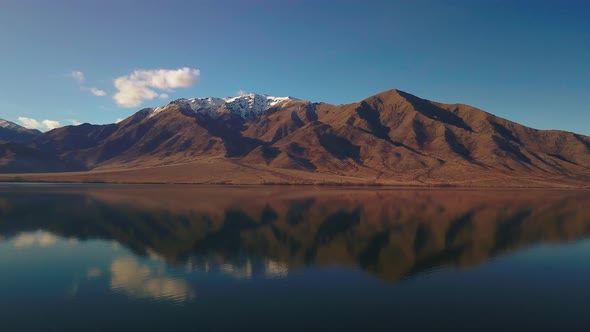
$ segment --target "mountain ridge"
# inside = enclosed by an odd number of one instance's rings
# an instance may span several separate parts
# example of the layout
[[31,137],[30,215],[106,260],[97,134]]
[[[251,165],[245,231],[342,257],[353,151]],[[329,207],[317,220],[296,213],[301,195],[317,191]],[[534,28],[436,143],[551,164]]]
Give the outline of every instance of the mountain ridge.
[[[502,181],[517,181],[521,178],[534,178],[544,182],[590,183],[590,137],[563,131],[547,131],[530,128],[465,104],[447,104],[430,101],[393,88],[355,103],[339,105],[311,102],[293,98],[251,94],[230,98],[201,98],[179,99],[160,107],[143,109],[117,124],[71,126],[55,129],[42,135],[28,145],[32,148],[52,152],[61,158],[82,163],[89,170],[128,169],[181,165],[195,163],[195,169],[186,171],[196,174],[191,182],[200,182],[199,168],[204,160],[217,165],[240,165],[245,173],[253,167],[269,172],[284,173],[288,170],[297,171],[298,184],[306,176],[315,184],[318,177],[351,178],[366,183],[456,184],[464,182],[467,173],[474,179],[498,179]],[[217,180],[233,183],[236,175],[227,172]],[[283,182],[292,183],[287,175]],[[261,179],[253,176],[253,183]]]

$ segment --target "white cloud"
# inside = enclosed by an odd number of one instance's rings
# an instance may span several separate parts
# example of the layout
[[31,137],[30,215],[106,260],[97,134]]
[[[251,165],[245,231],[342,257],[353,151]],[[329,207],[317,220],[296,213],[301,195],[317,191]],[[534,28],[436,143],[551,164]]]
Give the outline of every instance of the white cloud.
[[161,93],[159,96],[159,99],[163,99],[164,100],[169,98],[169,95],[165,93]]
[[129,75],[123,76],[116,78],[114,82],[117,92],[112,98],[121,106],[130,108],[140,106],[145,100],[152,100],[163,95],[155,90],[172,91],[177,88],[187,88],[193,85],[200,77],[200,71],[196,69],[184,67],[179,69],[175,69],[137,70]]
[[77,82],[79,86],[82,91],[90,91],[93,95],[101,97],[108,95],[105,91],[94,87],[89,88],[85,86],[86,78],[84,73],[80,71],[71,71],[70,76]]
[[52,120],[48,120],[48,119],[41,121],[39,121],[35,119],[24,117],[19,117],[18,120],[21,124],[27,128],[31,129],[46,130],[50,130],[61,127],[62,126],[58,121]]
[[119,123],[125,119],[121,118],[117,118],[115,121],[115,123]]
[[241,89],[237,91],[237,96],[242,96],[246,94],[247,94],[247,92]]
[[50,120],[46,120],[42,121],[42,123],[44,126],[50,130],[57,128],[62,127],[62,126],[58,121]]
[[81,122],[75,119],[70,119],[68,120],[72,125],[77,126],[81,124]]
[[107,95],[107,93],[103,90],[99,89],[95,87],[91,87],[93,88],[90,88],[91,93],[96,96],[102,97]]
[[41,129],[43,128],[43,124],[34,119],[25,117],[20,117],[19,116],[18,121],[22,124],[27,128],[32,129]]
[[80,85],[84,84],[85,80],[85,76],[83,72],[79,71],[72,71],[70,75],[73,79],[77,81]]

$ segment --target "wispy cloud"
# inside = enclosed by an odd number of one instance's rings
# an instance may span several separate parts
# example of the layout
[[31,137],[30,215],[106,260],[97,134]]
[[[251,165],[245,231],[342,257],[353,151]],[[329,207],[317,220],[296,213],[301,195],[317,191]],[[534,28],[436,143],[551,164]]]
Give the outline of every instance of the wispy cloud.
[[78,83],[80,90],[84,91],[88,91],[90,92],[94,95],[100,97],[102,97],[107,95],[106,91],[103,90],[95,87],[90,87],[90,88],[85,85],[86,81],[86,78],[84,73],[80,71],[71,71],[70,76]]
[[81,124],[81,122],[75,119],[70,119],[68,120],[72,125],[77,126]]
[[184,67],[179,69],[137,70],[128,75],[116,78],[114,82],[117,92],[113,97],[119,106],[130,108],[139,106],[145,101],[154,99],[158,97],[163,99],[168,98],[168,94],[160,92],[163,91],[172,91],[177,88],[187,88],[193,85],[200,77],[200,71],[197,69]]
[[105,91],[94,87],[90,88],[91,93],[96,96],[103,97],[101,96],[105,96],[108,94]]
[[63,127],[62,126],[59,121],[52,120],[48,120],[48,119],[41,121],[36,120],[36,119],[25,117],[19,117],[18,120],[24,127],[31,129],[36,129],[44,131],[45,130],[51,130],[56,128]]
[[83,85],[84,84],[86,79],[84,73],[80,71],[72,71],[70,74],[71,77],[78,82],[79,85]]

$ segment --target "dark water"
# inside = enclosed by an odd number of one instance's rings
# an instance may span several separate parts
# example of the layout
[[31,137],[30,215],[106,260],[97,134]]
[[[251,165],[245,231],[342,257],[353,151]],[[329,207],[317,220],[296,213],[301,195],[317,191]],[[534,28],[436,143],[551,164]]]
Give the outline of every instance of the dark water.
[[375,190],[345,188],[325,189],[261,187],[121,186],[25,186],[1,185],[0,190],[0,331],[279,331],[590,331],[590,240],[590,192],[559,191]]

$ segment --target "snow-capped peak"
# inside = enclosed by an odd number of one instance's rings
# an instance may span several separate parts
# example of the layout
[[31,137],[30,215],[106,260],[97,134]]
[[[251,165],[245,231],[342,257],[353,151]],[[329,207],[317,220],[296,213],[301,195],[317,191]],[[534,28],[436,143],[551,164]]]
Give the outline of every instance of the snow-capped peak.
[[[203,98],[183,98],[173,101],[172,103],[183,105],[188,107],[197,113],[206,114],[214,118],[226,113],[236,114],[244,119],[248,119],[259,114],[280,103],[297,99],[290,97],[275,97],[262,94],[249,93],[234,97],[218,98],[213,97]],[[149,117],[153,116],[164,110],[165,106],[153,108],[153,110]]]

